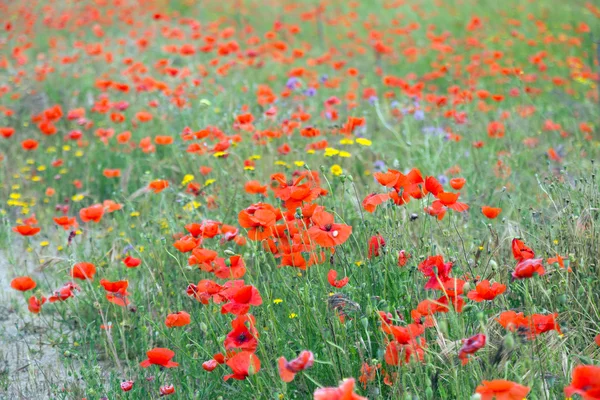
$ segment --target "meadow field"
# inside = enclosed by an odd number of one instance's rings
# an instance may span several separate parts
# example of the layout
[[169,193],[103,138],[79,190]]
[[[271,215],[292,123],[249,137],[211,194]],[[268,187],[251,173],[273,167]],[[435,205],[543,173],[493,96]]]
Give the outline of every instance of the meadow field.
[[320,400],[433,399],[513,400],[600,399],[600,3],[590,0],[221,0],[25,0],[0,3],[0,324],[0,399],[313,399]]

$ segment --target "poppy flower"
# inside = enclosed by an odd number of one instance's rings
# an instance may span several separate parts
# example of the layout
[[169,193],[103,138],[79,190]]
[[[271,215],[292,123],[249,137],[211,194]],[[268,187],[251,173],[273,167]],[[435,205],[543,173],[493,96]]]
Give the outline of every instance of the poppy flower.
[[408,260],[408,259],[412,256],[405,251],[406,250],[402,250],[399,252],[398,259],[398,266],[401,267],[405,266],[407,264]]
[[258,345],[258,333],[254,326],[255,322],[254,317],[250,315],[240,315],[231,322],[232,329],[228,334],[224,342],[224,346],[227,350],[234,349],[238,349],[253,352],[255,351]]
[[202,363],[202,367],[205,371],[210,372],[212,372],[219,364],[215,359],[211,359]]
[[141,259],[135,258],[130,256],[126,256],[122,261],[127,268],[134,268],[138,267],[141,263]]
[[19,277],[15,278],[11,281],[10,285],[13,289],[24,292],[30,290],[34,289],[37,286],[35,281],[28,276],[22,276],[24,277]]
[[178,311],[180,312],[169,314],[165,321],[165,325],[169,328],[186,326],[186,325],[190,324],[191,320],[190,316],[187,312],[183,311]]
[[155,180],[151,182],[150,182],[147,188],[151,190],[155,193],[159,193],[168,187],[169,185],[168,181],[164,180]]
[[319,211],[314,213],[311,219],[314,225],[309,228],[308,233],[311,239],[322,247],[333,247],[344,243],[348,239],[352,232],[352,227],[347,225],[339,224],[334,223],[334,219],[332,215],[324,211]]
[[595,336],[594,341],[597,346],[600,346],[600,334],[599,334]]
[[33,139],[26,139],[21,142],[21,144],[22,148],[26,151],[32,151],[38,148],[38,141]]
[[159,388],[160,397],[170,395],[174,393],[175,393],[175,389],[173,385],[164,385]]
[[75,217],[62,216],[60,217],[54,217],[53,219],[56,224],[62,227],[65,231],[68,230],[75,229],[79,226]]
[[450,186],[455,190],[460,190],[465,185],[466,181],[464,178],[452,178],[449,183],[450,183]]
[[337,271],[332,269],[328,272],[327,278],[330,285],[337,288],[341,288],[345,286],[346,286],[349,281],[349,277],[344,277],[344,278],[340,280],[336,280],[337,276]]
[[140,363],[140,367],[146,368],[152,365],[158,365],[162,367],[167,368],[177,367],[179,364],[170,360],[176,355],[172,350],[165,348],[154,348],[146,353],[148,358]]
[[244,186],[244,191],[245,189],[246,193],[253,194],[258,194],[262,195],[266,197],[267,195],[267,187],[265,184],[263,187],[259,181],[253,180],[252,181],[248,181]]
[[496,320],[498,322],[506,329],[510,331],[515,331],[519,329],[528,329],[529,322],[523,313],[517,313],[511,310],[502,312]]
[[542,264],[543,260],[541,259],[525,259],[518,262],[511,276],[516,279],[520,279],[531,278],[536,273],[539,275],[545,275],[545,270]]
[[47,301],[46,297],[37,298],[36,296],[31,296],[28,301],[28,310],[33,313],[36,314],[40,312],[41,310],[42,305]]
[[245,380],[248,376],[256,374],[260,369],[261,365],[260,360],[255,353],[247,351],[242,351],[227,360],[226,365],[230,367],[233,373],[225,376],[222,378],[226,381],[232,378],[238,380]]
[[373,236],[369,239],[368,250],[368,258],[371,259],[372,257],[376,257],[380,256],[380,249],[385,248],[386,243],[384,239],[381,235],[378,234]]
[[314,400],[367,400],[367,398],[358,395],[354,393],[355,381],[353,378],[350,378],[343,380],[339,387],[335,388],[325,387],[327,388],[319,388],[315,390],[314,395]]
[[527,259],[531,259],[535,257],[535,255],[532,249],[524,244],[524,242],[518,239],[514,238],[512,241],[511,249],[512,247],[513,256],[517,261],[521,261]]
[[101,219],[105,211],[104,205],[100,204],[95,204],[86,208],[82,208],[79,212],[80,217],[83,222],[87,222],[92,221],[98,223]]
[[362,203],[363,207],[367,212],[371,213],[375,212],[376,208],[381,204],[389,200],[390,200],[390,195],[386,193],[381,194],[370,194],[366,196]]
[[444,263],[443,257],[440,255],[434,255],[436,256],[431,256],[419,264],[418,268],[425,276],[430,278],[426,284],[424,289],[440,289],[445,281],[450,279],[449,275],[453,266],[452,262]]
[[41,229],[38,227],[36,227],[28,225],[22,225],[11,228],[13,231],[18,233],[23,236],[33,236],[40,232]]
[[248,237],[250,240],[259,241],[266,239],[272,235],[272,229],[277,221],[277,216],[273,207],[269,205],[261,203],[258,203],[239,212],[238,219],[239,224],[244,228],[248,229]]
[[491,207],[487,206],[482,206],[481,210],[483,215],[488,218],[490,219],[494,219],[501,213],[502,209],[500,208]]
[[591,400],[600,399],[600,367],[591,365],[579,365],[574,368],[572,372],[572,380],[570,385],[564,388],[565,396],[569,398],[576,394],[580,395],[585,400]]
[[300,353],[298,357],[288,362],[283,356],[278,359],[278,366],[280,378],[285,382],[290,382],[294,379],[295,375],[299,372],[307,369],[311,367],[314,363],[314,356],[312,352],[305,350]]
[[122,391],[127,392],[133,389],[134,381],[130,380],[127,381],[125,381],[121,382],[120,387]]
[[230,313],[236,315],[242,315],[247,313],[251,306],[258,306],[262,304],[262,298],[258,290],[253,285],[245,285],[238,288],[232,288],[235,290],[230,298],[228,303],[222,306],[221,313],[223,314]]
[[93,280],[94,276],[96,272],[96,268],[94,264],[87,262],[81,262],[74,265],[71,271],[71,277],[82,280]]
[[467,339],[463,339],[463,344],[459,352],[458,358],[461,360],[463,365],[466,365],[468,362],[468,356],[473,354],[478,351],[485,346],[486,342],[486,336],[483,334],[477,334]]
[[59,301],[64,301],[70,298],[75,296],[75,290],[80,290],[79,286],[72,282],[68,282],[62,286],[62,287],[55,291],[53,293],[48,299],[49,302],[52,303]]
[[489,280],[483,280],[477,284],[474,290],[470,291],[467,295],[468,298],[476,302],[480,302],[488,300],[493,300],[497,296],[505,292],[507,286],[497,282],[490,284]]
[[530,390],[528,387],[506,380],[495,380],[491,381],[483,381],[481,385],[476,388],[476,393],[480,395],[482,400],[522,400],[526,397]]

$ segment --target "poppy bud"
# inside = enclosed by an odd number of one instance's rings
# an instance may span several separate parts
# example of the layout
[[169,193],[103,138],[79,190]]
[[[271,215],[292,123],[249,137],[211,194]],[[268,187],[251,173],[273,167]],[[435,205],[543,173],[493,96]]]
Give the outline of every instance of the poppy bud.
[[513,336],[512,334],[508,334],[504,339],[504,345],[506,349],[511,350],[513,349],[515,345],[515,341]]

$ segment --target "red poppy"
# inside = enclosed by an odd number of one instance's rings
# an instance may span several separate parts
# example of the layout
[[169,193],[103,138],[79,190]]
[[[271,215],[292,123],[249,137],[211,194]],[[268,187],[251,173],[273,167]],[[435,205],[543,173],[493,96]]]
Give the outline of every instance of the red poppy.
[[384,239],[381,235],[378,234],[373,236],[369,239],[368,250],[368,258],[371,259],[372,257],[376,257],[380,256],[380,249],[385,248],[386,243]]
[[127,392],[133,389],[134,381],[130,380],[127,381],[125,381],[121,382],[120,387],[122,391]]
[[186,326],[191,323],[191,319],[190,314],[184,311],[178,311],[180,312],[169,314],[165,321],[165,325],[169,328]]
[[11,228],[13,231],[18,233],[23,236],[33,236],[40,232],[41,229],[38,227],[36,227],[28,225],[22,225]]
[[228,303],[222,306],[221,313],[223,314],[230,313],[236,315],[246,314],[249,310],[251,306],[258,306],[262,304],[262,299],[258,290],[253,286],[249,285],[245,285],[235,289]]
[[445,281],[449,279],[449,275],[453,266],[452,262],[444,263],[443,256],[439,255],[431,256],[419,264],[418,268],[425,276],[430,278],[426,284],[424,289],[440,289]]
[[455,190],[460,190],[465,185],[466,181],[464,178],[454,178],[450,180],[450,186]]
[[502,210],[501,208],[497,208],[486,206],[482,206],[481,210],[483,215],[488,218],[490,219],[494,219],[500,214]]
[[507,380],[495,380],[491,381],[483,381],[481,385],[476,388],[476,392],[481,396],[481,400],[522,400],[526,397],[530,390],[529,388]]
[[15,278],[11,281],[10,285],[13,289],[24,292],[30,290],[34,289],[37,286],[35,281],[28,276],[22,276],[24,277],[19,277]]
[[140,363],[140,367],[146,368],[152,365],[158,365],[167,368],[177,367],[179,364],[175,362],[171,361],[175,354],[172,350],[165,348],[154,348],[146,353],[148,358]]
[[36,296],[31,296],[28,301],[28,310],[33,313],[36,314],[40,312],[41,310],[42,305],[47,301],[46,297],[37,298]]
[[159,388],[160,397],[170,395],[174,393],[175,393],[175,389],[173,385],[164,385]]
[[141,259],[136,258],[129,256],[128,256],[122,260],[124,264],[127,268],[133,268],[138,267],[141,263]]
[[516,238],[512,240],[512,250],[515,260],[520,261],[528,259],[531,259],[535,257],[533,250],[524,244],[524,242]]
[[492,284],[490,284],[489,280],[483,280],[477,284],[474,290],[470,291],[467,295],[469,299],[477,302],[481,302],[487,300],[493,300],[497,296],[505,292],[507,286],[496,282]]
[[477,334],[467,339],[463,339],[463,344],[459,352],[459,356],[458,357],[461,361],[464,366],[468,363],[468,356],[475,353],[485,346],[486,342],[486,336],[483,334]]
[[215,263],[214,273],[216,277],[223,279],[238,279],[244,276],[246,272],[245,264],[240,255],[235,255],[226,260],[222,258],[216,258]]
[[290,382],[294,379],[295,375],[299,372],[307,369],[311,367],[314,363],[314,356],[312,352],[305,350],[300,353],[298,357],[288,362],[283,356],[278,359],[278,366],[280,378],[285,382]]
[[580,395],[585,400],[595,400],[600,399],[600,367],[591,365],[579,365],[574,368],[572,374],[572,379],[571,384],[564,389],[565,396],[569,398],[576,394]]
[[86,208],[82,208],[79,212],[80,217],[83,222],[87,222],[92,221],[98,223],[101,219],[105,211],[104,205],[100,204],[95,204]]
[[512,274],[512,278],[518,279],[531,278],[536,273],[539,275],[545,275],[545,270],[542,264],[544,260],[540,259],[525,259],[518,262]]
[[389,200],[390,200],[390,195],[386,193],[381,194],[370,194],[366,196],[362,203],[363,207],[367,212],[371,213],[375,212],[376,208],[381,204]]
[[314,393],[314,400],[367,400],[367,398],[358,395],[354,393],[355,381],[353,378],[348,378],[343,381],[338,388],[332,388],[328,387],[316,389]]
[[233,373],[225,376],[222,378],[226,381],[232,378],[238,380],[245,380],[248,376],[256,374],[260,369],[261,365],[260,360],[257,355],[252,352],[246,351],[242,351],[227,360],[226,365],[230,367]]
[[253,316],[249,315],[240,315],[231,322],[232,329],[228,334],[224,342],[224,346],[226,350],[234,349],[238,349],[253,352],[255,351],[258,345],[258,333],[254,326],[255,326],[255,321]]
[[259,241],[266,239],[272,235],[272,228],[274,227],[277,217],[275,213],[275,209],[270,205],[262,203],[257,203],[241,211],[238,215],[238,223],[244,228],[248,229],[248,238],[252,240]]
[[169,185],[168,181],[164,180],[155,180],[151,182],[150,182],[147,188],[151,190],[155,193],[159,193],[168,187]]
[[96,272],[96,268],[94,264],[87,262],[81,262],[74,265],[71,271],[71,277],[82,280],[93,280],[94,276]]
[[56,224],[60,226],[65,230],[77,229],[78,225],[77,221],[75,217],[62,216],[60,217],[54,217],[53,219]]
[[330,285],[337,288],[341,288],[345,286],[346,286],[349,281],[349,277],[344,277],[343,279],[339,280],[335,279],[337,278],[337,271],[336,271],[332,269],[328,272],[327,278]]
[[311,219],[314,224],[313,226],[309,228],[308,233],[312,240],[321,246],[326,247],[333,247],[344,243],[348,239],[352,232],[352,227],[347,225],[339,224],[334,223],[334,219],[332,215],[324,211],[319,211],[314,213]]
[[412,256],[405,251],[406,250],[402,250],[399,252],[398,259],[398,266],[401,267],[405,266],[407,264],[408,260],[408,259]]

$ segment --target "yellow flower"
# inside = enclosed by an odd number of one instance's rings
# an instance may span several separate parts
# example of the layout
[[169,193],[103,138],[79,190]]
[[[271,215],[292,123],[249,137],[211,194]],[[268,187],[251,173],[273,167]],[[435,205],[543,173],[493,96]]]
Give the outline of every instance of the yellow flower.
[[363,261],[359,260],[360,261],[356,261],[355,264],[355,265],[360,266],[364,265],[363,264]]
[[27,159],[26,162],[28,165],[33,165],[35,162],[35,160],[31,159]]
[[218,152],[215,152],[213,155],[213,157],[219,158],[220,157],[226,156],[229,153],[222,151]]
[[340,153],[340,151],[334,148],[331,148],[329,147],[325,149],[325,154],[323,154],[327,157],[331,157]]
[[22,196],[18,193],[10,193],[9,198],[12,199],[16,200],[20,198]]
[[63,151],[66,151],[67,152],[71,150],[71,147],[69,145],[65,145],[62,147]]
[[373,141],[363,138],[357,138],[355,142],[363,146],[371,146],[372,142]]
[[140,215],[140,212],[136,211],[134,211],[130,213],[131,218],[132,217],[136,217]]
[[84,154],[84,152],[80,150],[78,150],[77,152],[76,150],[75,156],[78,157],[82,157]]
[[255,168],[251,166],[246,166],[245,165],[244,170],[253,171],[255,170]]
[[206,179],[205,186],[208,186],[214,183],[215,181],[216,183],[216,179],[208,179],[207,181]]
[[305,165],[304,161],[294,161],[294,164],[299,167],[303,167]]
[[187,184],[194,180],[194,175],[188,174],[186,174],[183,179],[181,183],[182,186]]
[[138,246],[138,251],[141,253],[143,253],[145,249],[144,246]]
[[338,176],[342,174],[343,172],[343,170],[339,165],[335,164],[336,165],[331,166],[330,170],[331,172],[334,176]]
[[191,211],[200,207],[201,205],[202,204],[196,201],[192,201],[188,203],[182,208],[187,211]]
[[559,244],[559,241],[555,239],[553,242],[556,246],[557,245]]
[[342,157],[347,158],[351,157],[351,154],[348,152],[344,151],[340,151],[339,156]]
[[354,143],[355,142],[351,139],[345,138],[341,140],[340,141],[339,143],[343,145],[350,145]]
[[57,150],[57,148],[53,146],[51,146],[45,151],[48,153],[55,153]]
[[307,154],[314,154],[315,152],[315,150],[313,149],[309,149],[308,151],[307,149]]
[[42,165],[41,165],[37,167],[37,170],[41,172],[46,170],[46,167]]
[[259,155],[253,155],[249,158],[252,160],[260,160],[261,158],[261,156]]
[[273,164],[278,165],[284,166],[288,168],[289,168],[289,164],[283,161],[275,161],[275,163]]
[[20,189],[20,185],[16,184],[14,185],[12,185],[11,189],[14,190],[18,190]]
[[77,194],[73,196],[72,195],[72,199],[74,202],[78,202],[84,199],[84,195],[82,194]]
[[49,245],[49,242],[47,241],[42,241],[40,244],[41,247],[45,247]]
[[298,315],[295,313],[290,313],[289,316],[290,319],[293,319],[297,317]]
[[278,298],[276,299],[274,299],[273,302],[275,304],[279,304],[283,302],[283,300]]
[[57,248],[58,251],[62,251],[64,248],[64,247],[59,245]]
[[41,181],[42,178],[39,176],[34,176],[30,179],[35,182]]

